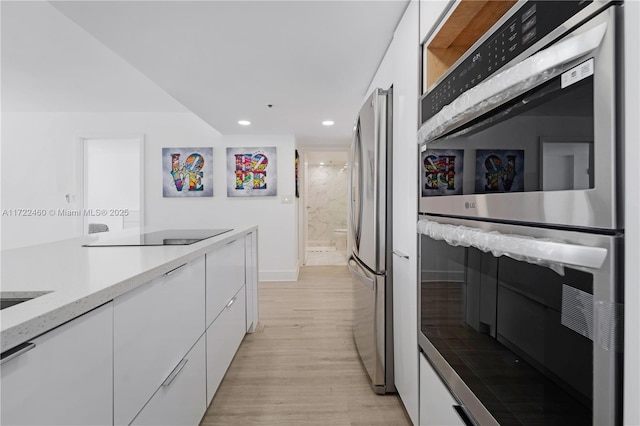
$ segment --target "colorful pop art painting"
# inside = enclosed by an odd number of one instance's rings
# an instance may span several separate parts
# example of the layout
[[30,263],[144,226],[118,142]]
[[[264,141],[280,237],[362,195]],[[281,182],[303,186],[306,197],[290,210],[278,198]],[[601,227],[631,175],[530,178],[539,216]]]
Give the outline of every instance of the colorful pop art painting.
[[267,147],[265,148],[227,148],[227,195],[230,197],[240,197],[273,196],[277,195],[277,161],[276,147]]
[[463,170],[464,165],[463,160],[464,150],[433,149],[422,152],[421,159],[421,190],[422,196],[430,196],[455,195],[462,194]]
[[205,148],[162,148],[163,193],[164,197],[213,197],[213,148]]
[[491,193],[522,192],[524,189],[524,150],[484,150],[478,149],[476,152],[476,178],[475,193]]

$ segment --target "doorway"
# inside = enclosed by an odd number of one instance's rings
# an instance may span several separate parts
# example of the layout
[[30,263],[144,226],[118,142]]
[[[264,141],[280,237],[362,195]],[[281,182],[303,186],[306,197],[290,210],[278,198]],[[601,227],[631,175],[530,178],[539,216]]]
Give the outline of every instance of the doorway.
[[82,235],[104,232],[117,232],[129,229],[143,229],[143,185],[144,179],[143,146],[144,136],[138,136],[134,137],[81,137],[82,161],[82,231]]
[[343,151],[310,151],[303,153],[304,167],[304,190],[303,194],[304,216],[304,265],[347,265],[347,215],[349,176],[348,169],[348,153],[346,147]]

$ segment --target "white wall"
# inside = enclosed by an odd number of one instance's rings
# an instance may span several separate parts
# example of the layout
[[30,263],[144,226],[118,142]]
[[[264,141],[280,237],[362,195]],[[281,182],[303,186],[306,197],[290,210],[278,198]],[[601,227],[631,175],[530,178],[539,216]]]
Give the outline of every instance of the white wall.
[[[227,227],[236,224],[259,224],[259,256],[261,280],[288,280],[297,278],[296,228],[294,204],[281,204],[281,196],[288,195],[293,200],[294,188],[294,138],[290,136],[222,136],[192,113],[5,113],[2,131],[3,145],[2,169],[3,181],[2,196],[4,209],[29,208],[51,210],[80,208],[80,146],[78,138],[83,135],[120,135],[143,134],[145,138],[145,223],[148,229],[176,227]],[[227,146],[276,146],[278,151],[278,197],[226,198],[225,150]],[[163,198],[161,161],[162,147],[214,147],[214,198]],[[9,248],[81,236],[81,222],[79,217],[47,213],[45,217],[2,216],[3,232],[2,248]],[[72,194],[76,200],[67,204],[65,194]]]
[[[2,209],[43,209],[44,216],[20,217],[4,215],[2,219],[2,249],[71,238],[81,235],[80,217],[59,215],[58,209],[74,210],[80,208],[80,137],[121,137],[145,135],[145,223],[148,228],[171,227],[227,227],[236,224],[258,224],[260,280],[297,279],[297,269],[295,204],[281,204],[281,195],[294,195],[294,136],[221,136],[217,131],[185,108],[146,77],[61,14],[47,2],[2,2],[2,146]],[[278,197],[233,199],[226,197],[225,174],[225,150],[227,146],[276,146],[278,150]],[[214,146],[214,198],[164,199],[162,194],[161,147]],[[72,195],[68,203],[66,193]]]
[[[81,152],[80,137],[102,135],[106,137],[123,135],[144,134],[147,140],[145,152],[153,152],[152,146],[169,146],[186,139],[193,142],[212,144],[219,133],[191,113],[7,113],[3,113],[2,140],[3,146],[2,169],[3,182],[2,193],[4,209],[32,208],[45,210],[46,216],[2,216],[3,230],[2,248],[22,246],[75,237],[81,235],[81,218],[76,216],[65,216],[58,213],[59,209],[73,210],[81,208]],[[153,210],[147,210],[147,223],[151,226],[155,215]],[[149,192],[144,198],[152,197],[153,186],[145,185]],[[71,202],[67,203],[66,194],[71,194]],[[155,194],[162,196],[161,187]]]
[[394,38],[370,86],[369,93],[376,87],[386,89],[393,84],[394,95],[393,130],[393,250],[408,255],[408,259],[393,255],[393,268],[395,384],[406,410],[414,424],[418,424],[419,357],[417,338],[417,242],[416,232],[418,183],[417,166],[418,165],[416,136],[418,123],[419,39],[418,1],[411,1],[394,34]]
[[[145,222],[149,227],[165,228],[178,226],[196,228],[202,227],[221,228],[251,223],[259,226],[259,277],[261,281],[296,280],[298,271],[297,256],[297,221],[295,208],[294,151],[295,139],[291,136],[250,136],[246,135],[207,137],[203,139],[191,138],[179,130],[173,134],[164,134],[161,142],[156,139],[147,138],[146,155],[146,171]],[[161,147],[190,147],[213,146],[214,168],[214,196],[210,198],[162,198]],[[277,197],[226,197],[226,147],[277,147]],[[287,203],[284,198],[292,201]],[[190,218],[185,222],[184,217]]]

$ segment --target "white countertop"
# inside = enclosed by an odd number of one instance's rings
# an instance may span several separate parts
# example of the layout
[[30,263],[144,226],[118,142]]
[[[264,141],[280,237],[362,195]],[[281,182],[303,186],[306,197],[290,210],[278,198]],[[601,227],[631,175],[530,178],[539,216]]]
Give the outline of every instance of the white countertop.
[[93,309],[161,275],[209,252],[215,248],[257,229],[257,226],[235,226],[232,231],[189,245],[161,246],[81,247],[92,240],[113,238],[119,235],[97,234],[90,236],[41,245],[2,251],[2,279],[0,287],[0,298],[18,298],[40,296],[33,299],[0,311],[0,352],[4,352]]

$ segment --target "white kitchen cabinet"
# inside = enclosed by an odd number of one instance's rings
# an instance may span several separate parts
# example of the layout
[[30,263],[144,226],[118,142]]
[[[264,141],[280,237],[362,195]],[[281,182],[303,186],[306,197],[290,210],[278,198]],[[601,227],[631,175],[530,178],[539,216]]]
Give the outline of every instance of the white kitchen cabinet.
[[111,425],[113,420],[112,389],[112,370],[113,304],[110,302],[28,342],[36,346],[12,358],[7,357],[0,367],[1,383],[1,394],[0,425]]
[[455,4],[456,0],[420,0],[420,43],[425,42],[427,37],[431,35],[432,31],[441,21],[441,19],[447,9]]
[[225,307],[238,291],[245,283],[245,241],[242,237],[210,252],[206,254],[206,323],[208,327]]
[[465,424],[453,407],[459,404],[450,393],[448,389],[431,366],[424,355],[420,353],[420,426],[464,426]]
[[184,265],[114,300],[114,421],[116,425],[125,425],[130,423],[180,361],[205,331],[205,259],[203,257]]
[[206,349],[205,335],[203,334],[195,345],[177,365],[143,409],[134,420],[132,425],[139,426],[143,425],[156,426],[173,425],[177,426],[198,425],[204,414],[207,406],[206,395],[206,363],[205,359]]
[[415,425],[419,422],[419,378],[417,302],[417,246],[415,229],[419,178],[417,167],[406,167],[407,159],[415,157],[417,151],[415,143],[415,130],[418,126],[418,110],[417,95],[419,88],[416,76],[419,68],[419,54],[416,37],[419,16],[417,2],[411,2],[397,28],[388,54],[392,57],[394,110],[393,139],[393,247],[393,301],[394,377],[396,388],[407,413]]
[[254,332],[258,324],[259,319],[258,298],[258,277],[257,254],[257,231],[253,231],[245,236],[245,270],[246,292],[246,322],[247,332]]
[[242,287],[234,296],[206,332],[207,348],[207,404],[210,403],[232,360],[246,332],[246,319],[245,314],[246,302],[245,287]]

